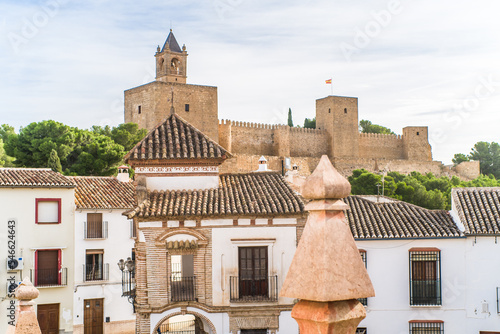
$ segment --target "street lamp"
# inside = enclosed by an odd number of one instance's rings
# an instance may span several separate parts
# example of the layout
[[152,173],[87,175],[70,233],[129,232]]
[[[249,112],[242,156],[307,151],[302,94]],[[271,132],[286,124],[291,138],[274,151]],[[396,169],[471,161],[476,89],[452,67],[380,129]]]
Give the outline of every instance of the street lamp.
[[117,264],[119,268],[122,273],[122,297],[128,297],[128,301],[133,305],[135,311],[135,299],[136,295],[135,282],[135,262],[129,256],[126,260],[120,259]]

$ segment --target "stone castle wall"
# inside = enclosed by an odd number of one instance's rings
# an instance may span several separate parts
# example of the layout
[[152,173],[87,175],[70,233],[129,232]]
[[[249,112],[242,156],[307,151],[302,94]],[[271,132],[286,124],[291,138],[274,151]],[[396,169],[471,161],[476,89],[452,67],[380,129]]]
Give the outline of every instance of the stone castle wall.
[[359,156],[364,158],[373,159],[404,159],[404,147],[402,135],[379,134],[369,133],[359,133]]

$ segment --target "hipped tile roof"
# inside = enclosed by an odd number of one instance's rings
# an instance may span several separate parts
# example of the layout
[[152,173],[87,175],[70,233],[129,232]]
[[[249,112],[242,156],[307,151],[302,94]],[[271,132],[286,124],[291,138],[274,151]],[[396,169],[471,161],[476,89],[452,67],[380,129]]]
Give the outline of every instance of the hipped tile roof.
[[455,208],[460,219],[464,225],[466,235],[479,235],[500,234],[500,188],[495,187],[489,188],[454,188],[452,191],[452,199]]
[[430,210],[411,204],[401,201],[383,202],[377,203],[359,196],[349,196],[345,200],[351,209],[346,211],[346,215],[352,234],[355,239],[382,239],[405,238],[430,238],[461,237],[462,235],[448,211],[442,210]]
[[212,140],[179,116],[173,113],[162,123],[149,132],[146,137],[139,142],[125,157],[125,163],[129,160],[184,159],[224,159],[230,155],[224,148]]
[[49,187],[64,188],[72,188],[76,186],[71,179],[49,169],[31,168],[0,168],[0,187],[36,187],[45,188]]
[[135,191],[135,185],[131,182],[121,182],[113,177],[99,177],[77,176],[75,177],[71,177],[75,182],[77,186],[75,190],[75,204],[78,209],[132,209],[135,205],[134,197]]
[[146,218],[150,217],[165,218],[194,217],[217,217],[228,216],[232,217],[241,216],[276,216],[304,214],[304,204],[279,174],[268,172],[260,173],[230,174],[223,174],[219,176],[219,188],[215,188],[203,190],[175,190],[155,191],[148,193],[148,199],[132,210],[126,213],[129,218],[136,217]]

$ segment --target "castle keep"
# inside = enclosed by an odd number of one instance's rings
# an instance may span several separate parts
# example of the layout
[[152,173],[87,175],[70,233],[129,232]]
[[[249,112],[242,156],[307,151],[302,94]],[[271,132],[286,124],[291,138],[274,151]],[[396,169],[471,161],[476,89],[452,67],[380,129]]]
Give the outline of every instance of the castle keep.
[[440,162],[432,160],[431,146],[428,141],[428,127],[404,127],[401,135],[369,134],[359,133],[358,100],[354,97],[330,96],[316,100],[316,129],[295,128],[284,125],[274,125],[225,120],[218,120],[217,87],[187,84],[187,53],[185,45],[181,49],[171,30],[162,48],[158,47],[156,54],[156,81],[125,91],[125,122],[135,122],[142,128],[152,129],[166,118],[170,113],[171,109],[233,154],[233,158],[221,165],[220,170],[224,172],[247,172],[256,169],[260,156],[265,155],[272,170],[281,170],[295,164],[301,175],[308,175],[313,171],[323,154],[327,154],[338,170],[345,175],[349,175],[354,169],[363,168],[372,171],[395,171],[406,173],[417,171],[424,173],[431,172],[437,175],[457,175],[468,180],[479,176],[479,164],[475,162],[467,162],[453,168],[446,167]]

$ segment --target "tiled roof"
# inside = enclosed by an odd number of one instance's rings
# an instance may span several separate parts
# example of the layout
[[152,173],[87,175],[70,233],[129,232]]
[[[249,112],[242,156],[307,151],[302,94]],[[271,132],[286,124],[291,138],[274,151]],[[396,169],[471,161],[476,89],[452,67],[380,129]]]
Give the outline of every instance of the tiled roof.
[[452,201],[460,219],[464,225],[466,235],[500,234],[500,188],[495,187],[489,188],[454,188],[452,191]]
[[71,177],[75,182],[77,186],[75,190],[75,204],[78,209],[132,209],[135,205],[134,199],[135,189],[133,182],[121,182],[113,177],[99,177],[78,176],[74,177]]
[[422,238],[458,237],[463,236],[447,210],[430,210],[401,201],[383,202],[377,203],[359,196],[350,196],[345,199],[351,210],[346,210],[346,216],[352,233],[355,239]]
[[295,194],[281,176],[276,173],[266,172],[262,173],[230,174],[223,174],[219,176],[219,187],[205,190],[159,191],[149,192],[147,200],[134,209],[125,214],[130,218],[136,216],[141,218],[154,217],[168,218],[187,217],[247,216],[272,216],[295,215],[304,213],[304,205],[300,198]]
[[149,132],[147,136],[138,143],[125,157],[125,163],[129,160],[145,160],[168,159],[224,159],[230,155],[226,150],[176,114],[173,113],[162,123]]
[[72,188],[76,186],[71,179],[49,169],[31,168],[0,168],[0,187],[43,187]]

